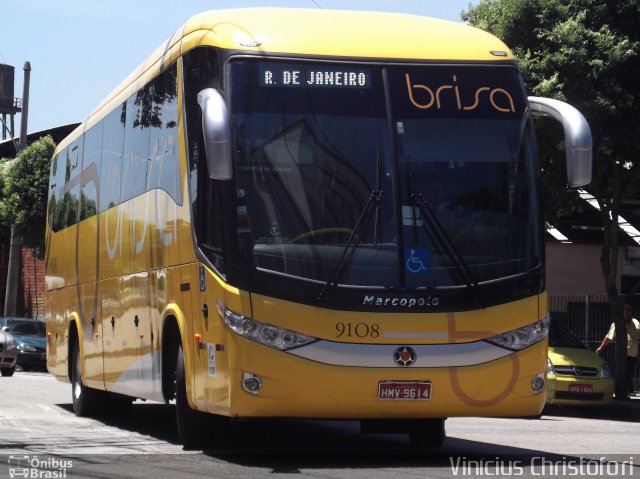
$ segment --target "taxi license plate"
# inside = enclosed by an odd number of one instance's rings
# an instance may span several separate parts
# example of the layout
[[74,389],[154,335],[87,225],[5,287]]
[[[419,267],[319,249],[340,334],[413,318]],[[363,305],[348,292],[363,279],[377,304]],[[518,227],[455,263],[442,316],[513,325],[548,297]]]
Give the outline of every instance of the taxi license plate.
[[427,400],[431,399],[432,384],[427,381],[383,381],[378,384],[378,399],[385,400]]
[[593,385],[589,384],[570,384],[569,387],[569,392],[574,393],[585,394],[589,394],[593,393]]

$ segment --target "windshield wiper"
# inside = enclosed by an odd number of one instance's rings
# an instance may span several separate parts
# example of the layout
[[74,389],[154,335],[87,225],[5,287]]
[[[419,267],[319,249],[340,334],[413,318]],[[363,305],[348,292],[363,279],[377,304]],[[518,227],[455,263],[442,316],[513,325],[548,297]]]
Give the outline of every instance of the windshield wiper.
[[[409,200],[410,204],[418,208],[423,216],[429,224],[430,229],[424,229],[429,234],[433,234],[434,239],[453,262],[454,266],[458,269],[465,283],[472,294],[475,301],[480,301],[483,297],[480,292],[480,286],[462,257],[461,257],[430,204],[427,201],[422,194],[409,193]],[[414,225],[416,224],[414,213]]]
[[[380,240],[380,198],[378,198],[376,202],[376,213],[374,227],[374,245],[377,246]],[[379,192],[381,196],[381,176],[382,172],[381,161],[380,147],[378,147],[376,155],[376,187],[374,192]]]
[[372,190],[369,198],[364,208],[352,230],[350,235],[343,249],[339,259],[336,263],[332,272],[329,278],[318,296],[317,300],[321,303],[326,301],[329,290],[337,286],[338,282],[344,273],[346,266],[350,261],[355,251],[355,247],[361,240],[366,230],[372,216],[368,212],[374,203],[376,208],[374,211],[378,211],[382,195],[378,184],[376,189]]

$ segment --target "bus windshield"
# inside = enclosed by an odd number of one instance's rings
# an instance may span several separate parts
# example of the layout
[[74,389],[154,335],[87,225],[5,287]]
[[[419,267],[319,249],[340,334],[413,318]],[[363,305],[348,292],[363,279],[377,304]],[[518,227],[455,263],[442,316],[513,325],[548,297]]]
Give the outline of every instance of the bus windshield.
[[232,124],[234,132],[239,240],[248,251],[252,269],[323,283],[334,282],[338,287],[431,288],[463,287],[525,273],[540,265],[541,253],[534,145],[527,119],[525,97],[515,68],[478,66],[392,66],[315,62],[285,62],[242,59],[231,62],[230,74]]

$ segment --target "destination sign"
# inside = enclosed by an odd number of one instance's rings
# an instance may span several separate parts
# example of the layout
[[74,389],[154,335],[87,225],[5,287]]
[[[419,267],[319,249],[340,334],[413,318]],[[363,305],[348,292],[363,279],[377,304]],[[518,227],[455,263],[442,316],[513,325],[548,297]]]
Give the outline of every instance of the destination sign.
[[335,66],[327,67],[316,64],[311,65],[291,64],[262,64],[259,71],[259,85],[263,87],[310,88],[367,89],[371,88],[371,72],[367,69],[343,68]]

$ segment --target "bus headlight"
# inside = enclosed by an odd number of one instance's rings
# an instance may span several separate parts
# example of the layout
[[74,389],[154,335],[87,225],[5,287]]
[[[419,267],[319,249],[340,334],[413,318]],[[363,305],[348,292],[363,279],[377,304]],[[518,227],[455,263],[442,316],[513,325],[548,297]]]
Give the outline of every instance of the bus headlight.
[[600,375],[602,379],[608,379],[613,377],[609,365],[605,362],[603,365],[602,363]]
[[281,350],[285,350],[301,346],[316,341],[316,338],[305,335],[289,330],[258,321],[254,319],[245,317],[234,312],[225,307],[222,303],[217,302],[218,311],[221,318],[229,328],[239,335],[270,347]]
[[485,339],[485,341],[516,351],[521,350],[538,342],[547,337],[549,331],[550,319],[549,314],[542,319],[530,325]]

